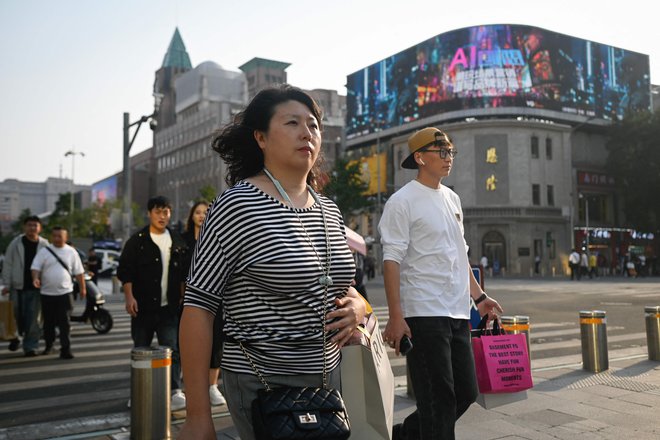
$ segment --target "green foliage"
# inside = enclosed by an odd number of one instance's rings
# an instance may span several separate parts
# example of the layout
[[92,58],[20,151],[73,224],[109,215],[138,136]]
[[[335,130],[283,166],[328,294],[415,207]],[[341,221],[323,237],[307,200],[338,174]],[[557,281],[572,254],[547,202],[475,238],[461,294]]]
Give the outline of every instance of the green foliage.
[[205,201],[210,202],[214,200],[217,195],[217,191],[215,187],[211,185],[206,185],[199,189],[200,198],[195,201]]
[[24,228],[23,227],[23,223],[26,218],[33,215],[30,210],[29,208],[25,208],[20,214],[17,220],[12,225],[12,230],[14,234],[19,234],[23,233]]
[[0,234],[0,254],[4,254],[7,248],[12,240],[14,236],[14,235],[10,233],[8,234]]
[[[104,205],[94,204],[88,208],[82,209],[78,206],[74,206],[73,221],[73,237],[88,237],[94,239],[99,239],[110,238],[122,231],[112,231],[110,226],[112,213],[117,211],[121,212],[122,206],[122,200],[107,201]],[[65,193],[60,195],[56,202],[55,209],[44,227],[43,236],[48,237],[53,227],[58,225],[67,228],[69,231],[71,227],[70,204],[70,193]],[[133,222],[134,229],[141,228],[144,224],[144,215],[138,205],[134,203],[132,206]]]
[[370,208],[371,203],[364,193],[368,187],[368,183],[363,180],[361,174],[360,163],[355,161],[349,163],[346,159],[338,159],[330,177],[330,181],[324,186],[323,191],[325,195],[333,200],[337,205],[342,213],[345,223],[348,223],[348,218]]
[[615,178],[617,187],[623,199],[625,216],[627,225],[636,229],[650,231],[657,231],[660,227],[660,198],[657,193],[660,186],[660,113],[651,113],[647,112],[634,114],[615,124],[609,130],[609,140],[607,146],[609,153],[607,166],[609,174]]

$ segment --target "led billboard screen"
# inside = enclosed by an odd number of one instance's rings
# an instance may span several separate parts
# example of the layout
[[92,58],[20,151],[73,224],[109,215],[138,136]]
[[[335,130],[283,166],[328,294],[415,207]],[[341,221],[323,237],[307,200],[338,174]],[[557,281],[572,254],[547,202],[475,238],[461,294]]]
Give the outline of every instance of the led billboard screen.
[[619,121],[627,111],[649,110],[651,105],[649,59],[646,55],[525,25],[485,25],[456,30],[439,35],[347,76],[347,138],[374,132],[375,127],[388,128],[450,111],[504,107],[527,107]]
[[117,176],[112,176],[92,185],[92,202],[101,205],[108,201],[112,201],[117,199]]

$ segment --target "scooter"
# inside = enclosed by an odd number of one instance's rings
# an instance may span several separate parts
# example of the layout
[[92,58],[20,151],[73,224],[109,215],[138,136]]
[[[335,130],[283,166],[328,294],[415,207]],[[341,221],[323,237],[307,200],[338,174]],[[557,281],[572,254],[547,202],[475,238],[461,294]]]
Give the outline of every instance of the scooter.
[[108,333],[113,328],[113,318],[109,311],[103,308],[105,301],[104,296],[96,284],[88,274],[85,274],[85,281],[87,293],[86,298],[86,306],[82,315],[78,316],[71,316],[69,321],[76,322],[86,322],[90,321],[93,328],[100,334]]

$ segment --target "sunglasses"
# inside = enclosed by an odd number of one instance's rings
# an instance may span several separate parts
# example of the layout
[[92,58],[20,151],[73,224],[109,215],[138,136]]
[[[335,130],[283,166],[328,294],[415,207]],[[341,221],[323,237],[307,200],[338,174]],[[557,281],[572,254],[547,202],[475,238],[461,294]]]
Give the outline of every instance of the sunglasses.
[[427,149],[423,150],[423,152],[427,152],[438,153],[441,159],[446,159],[448,155],[449,157],[453,159],[457,154],[457,150],[453,148],[442,148],[435,150]]

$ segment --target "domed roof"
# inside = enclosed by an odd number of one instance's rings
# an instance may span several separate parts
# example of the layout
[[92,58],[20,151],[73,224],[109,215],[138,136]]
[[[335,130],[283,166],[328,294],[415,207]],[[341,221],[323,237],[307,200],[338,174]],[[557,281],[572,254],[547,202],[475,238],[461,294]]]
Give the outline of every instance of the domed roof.
[[205,61],[196,66],[194,70],[198,71],[203,74],[205,73],[209,73],[215,71],[222,71],[224,70],[220,65],[213,61],[208,60],[210,61]]

